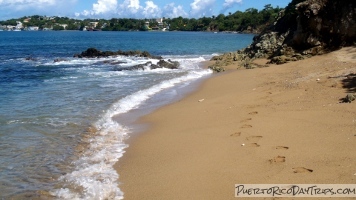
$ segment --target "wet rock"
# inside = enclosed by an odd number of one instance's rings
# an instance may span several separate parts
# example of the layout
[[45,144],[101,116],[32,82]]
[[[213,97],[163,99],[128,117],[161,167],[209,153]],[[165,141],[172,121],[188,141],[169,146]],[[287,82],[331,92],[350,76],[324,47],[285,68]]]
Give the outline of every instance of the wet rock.
[[83,58],[97,58],[113,56],[120,56],[118,55],[127,56],[132,56],[149,58],[154,59],[162,59],[162,57],[160,56],[155,56],[146,51],[123,51],[119,50],[115,52],[111,51],[101,51],[94,48],[89,48],[86,50],[79,54],[75,54],[74,57]]
[[120,61],[103,61],[104,65],[105,64],[115,65],[124,64],[128,62]]
[[175,61],[167,60],[169,61],[161,60],[156,64],[154,64],[150,61],[147,62],[143,64],[140,64],[132,66],[126,67],[118,66],[113,69],[116,71],[133,70],[138,70],[155,69],[161,68],[174,69],[178,69],[180,65],[179,62]]
[[56,58],[58,59],[54,59],[55,64],[56,62],[60,62],[67,61],[66,59],[60,58]]
[[175,61],[171,61],[171,60],[166,61],[162,59],[156,64],[158,65],[151,65],[151,69],[163,68],[172,69],[178,69],[180,65],[179,62]]
[[147,62],[143,64],[133,65],[135,66],[123,67],[119,66],[114,68],[115,71],[126,71],[141,70],[145,70],[145,68],[150,68],[150,67],[152,64],[152,62],[148,61],[150,62]]
[[26,57],[25,60],[32,61],[37,61],[37,59],[33,57],[29,56],[31,57]]

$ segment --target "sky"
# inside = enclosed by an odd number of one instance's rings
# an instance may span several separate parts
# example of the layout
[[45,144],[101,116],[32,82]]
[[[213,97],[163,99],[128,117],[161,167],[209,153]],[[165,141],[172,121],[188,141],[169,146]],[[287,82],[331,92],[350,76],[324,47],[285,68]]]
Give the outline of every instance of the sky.
[[233,13],[237,11],[244,11],[249,8],[255,8],[259,10],[263,9],[265,5],[270,4],[275,7],[278,6],[284,8],[292,0],[0,0],[0,20],[4,20],[26,16],[36,15],[55,16],[83,19],[88,18],[96,19],[127,18],[135,18],[139,19],[148,18],[158,18],[162,17],[171,18],[175,18],[181,16],[185,18],[191,18],[210,17],[214,15]]

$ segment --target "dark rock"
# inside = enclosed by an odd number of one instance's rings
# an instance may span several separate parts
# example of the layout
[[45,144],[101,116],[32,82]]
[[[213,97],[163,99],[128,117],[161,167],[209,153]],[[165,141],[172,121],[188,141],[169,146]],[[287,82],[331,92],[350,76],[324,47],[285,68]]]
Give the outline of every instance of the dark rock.
[[174,69],[178,69],[179,65],[180,65],[179,62],[175,61],[168,60],[168,62],[164,60],[160,60],[157,64],[158,65],[153,65],[152,64],[151,69],[163,68]]
[[33,61],[37,61],[37,59],[33,57],[29,56],[31,57],[26,57],[25,60]]
[[86,57],[90,58],[97,57],[101,57],[102,53],[101,55],[101,51],[96,50],[98,49],[92,48],[88,48],[85,52],[84,50],[81,54],[77,54],[73,56],[76,57],[80,57],[78,58]]
[[124,64],[128,62],[120,61],[113,61],[115,62],[111,61],[104,61],[104,63],[107,63],[111,65],[115,65]]
[[175,61],[167,60],[169,61],[161,60],[157,63],[157,65],[151,63],[153,62],[150,61],[145,63],[127,67],[121,67],[119,66],[114,68],[114,70],[118,71],[131,70],[144,70],[148,68],[151,69],[165,68],[170,69],[178,69],[179,65],[180,65],[179,62]]
[[244,67],[247,69],[262,68],[269,67],[269,65],[262,65],[251,62],[246,62],[243,64],[243,68]]
[[350,94],[347,94],[345,98],[344,98],[341,100],[345,103],[350,103],[356,99],[356,95],[354,94],[348,93]]
[[266,58],[270,59],[270,63],[282,64],[287,62],[301,60],[312,56],[326,53],[344,46],[351,46],[356,44],[356,16],[355,1],[341,0],[293,0],[284,10],[280,12],[275,23],[271,26],[262,31],[263,32],[253,38],[253,43],[244,49],[236,52],[227,53],[221,56],[214,56],[211,60],[216,61],[214,66],[223,66],[235,63],[250,68],[250,61],[259,58]]
[[79,54],[75,54],[74,57],[83,58],[97,58],[113,56],[117,56],[121,55],[126,56],[133,56],[149,58],[154,59],[160,59],[163,57],[159,56],[156,56],[152,55],[146,51],[140,52],[142,51],[124,51],[118,50],[117,52],[107,51],[100,51],[94,48],[89,48],[86,50]]
[[225,71],[225,68],[217,66],[209,66],[209,70],[210,69],[213,71],[218,73],[221,72]]
[[67,60],[62,58],[58,58],[53,60],[55,61],[53,62],[58,62],[67,61]]
[[143,63],[145,64],[140,64],[128,67],[115,67],[114,70],[117,71],[126,71],[131,70],[129,71],[136,70],[145,70],[146,67],[150,67],[152,64],[152,62],[148,61],[150,62]]

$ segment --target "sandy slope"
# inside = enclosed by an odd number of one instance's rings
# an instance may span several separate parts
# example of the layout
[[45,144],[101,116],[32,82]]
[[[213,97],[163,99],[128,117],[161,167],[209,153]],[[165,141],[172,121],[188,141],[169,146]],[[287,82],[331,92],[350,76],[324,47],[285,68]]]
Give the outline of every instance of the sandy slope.
[[143,118],[140,123],[149,123],[151,128],[131,139],[129,148],[116,167],[120,175],[120,186],[125,194],[125,199],[234,199],[234,184],[241,183],[248,184],[277,183],[336,183],[356,183],[356,103],[339,103],[341,98],[345,97],[348,92],[356,92],[353,76],[347,79],[346,74],[356,73],[356,48],[345,48],[332,53],[282,65],[250,70],[236,70],[236,66],[230,66],[228,72],[214,76],[203,83],[199,90],[176,103],[166,106]]

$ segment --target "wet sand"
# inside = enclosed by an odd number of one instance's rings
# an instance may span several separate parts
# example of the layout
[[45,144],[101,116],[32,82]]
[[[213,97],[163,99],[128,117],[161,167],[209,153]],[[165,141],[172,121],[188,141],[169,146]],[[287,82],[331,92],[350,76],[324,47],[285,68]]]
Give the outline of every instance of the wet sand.
[[[129,140],[129,147],[115,167],[120,175],[119,186],[124,193],[125,199],[234,199],[234,184],[356,184],[356,102],[348,103],[339,103],[347,93],[356,92],[355,77],[347,74],[356,74],[356,48],[344,48],[338,51],[296,62],[250,70],[242,69],[236,70],[237,66],[231,65],[226,72],[214,75],[203,83],[198,90],[177,102],[166,106],[140,119],[139,123],[148,125],[148,129]],[[256,61],[264,64],[265,60]]]

